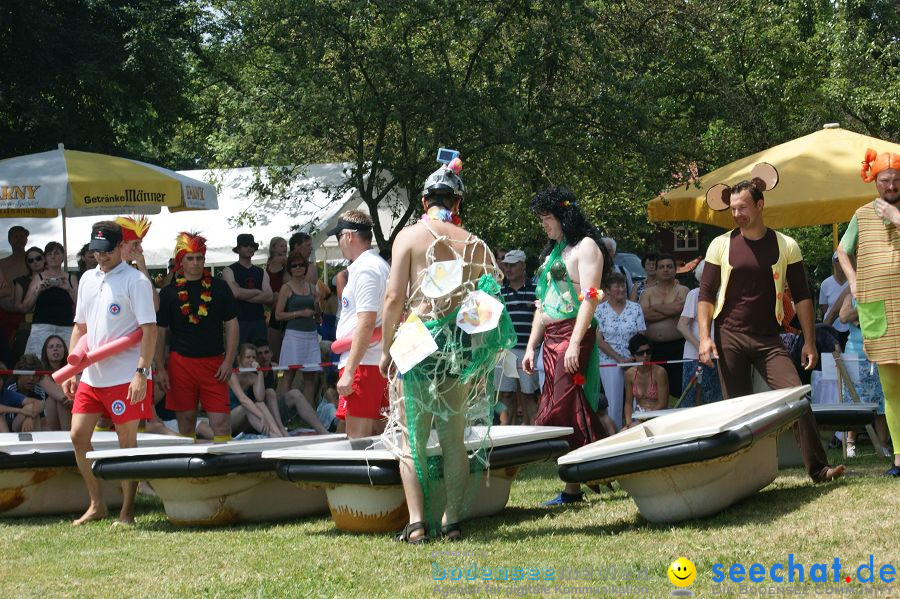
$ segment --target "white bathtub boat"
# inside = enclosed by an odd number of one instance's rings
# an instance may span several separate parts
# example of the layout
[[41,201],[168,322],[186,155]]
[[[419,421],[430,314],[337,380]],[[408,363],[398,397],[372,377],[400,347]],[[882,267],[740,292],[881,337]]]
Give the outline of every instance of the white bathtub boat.
[[[830,440],[835,431],[852,431],[864,429],[868,425],[872,425],[877,415],[878,404],[872,403],[813,403],[811,408],[821,436],[826,444]],[[778,455],[780,468],[803,467],[802,456],[792,430],[787,430],[778,436]]]
[[97,477],[106,480],[146,480],[163,502],[168,520],[173,524],[185,526],[214,526],[248,522],[268,521],[327,514],[328,510],[324,491],[320,488],[295,485],[282,480],[275,474],[275,463],[260,457],[263,451],[279,448],[308,446],[345,439],[344,435],[312,435],[314,436],[230,441],[229,443],[94,451],[87,456],[94,460],[93,471]]
[[709,516],[750,495],[775,480],[778,469],[776,444],[777,434],[789,426],[810,407],[804,396],[809,392],[809,385],[795,388],[761,393],[686,409],[676,410],[566,454],[558,460],[560,476],[564,481],[585,483],[615,480],[631,495],[643,516],[649,521],[666,522]]
[[[354,532],[384,532],[398,530],[408,522],[408,514],[397,459],[383,444],[379,436],[299,448],[265,451],[262,458],[278,461],[277,474],[286,480],[305,485],[314,484],[325,489],[332,517],[338,529]],[[467,517],[472,518],[499,513],[506,505],[511,485],[521,467],[527,464],[552,460],[569,450],[564,438],[573,433],[570,427],[510,426],[494,426],[489,431],[489,471],[477,471],[470,475],[469,485],[476,485],[478,490]],[[484,437],[484,429],[475,426],[469,433],[466,444],[469,450],[477,449]],[[428,455],[441,455],[436,436],[433,431],[426,450]],[[443,497],[435,499],[435,510],[443,512]]]
[[[50,431],[29,433],[0,433],[0,516],[30,516],[80,513],[87,509],[89,500],[83,480],[78,470],[69,431]],[[169,436],[138,433],[138,443],[141,448],[177,443],[188,444],[192,440]],[[120,484],[101,482],[104,498],[110,508],[121,507],[122,497]],[[115,432],[93,432],[92,444],[95,449],[118,447],[118,438]]]
[[[811,405],[812,412],[824,442],[828,442],[835,431],[845,431],[860,430],[869,425],[873,424],[877,414],[878,404],[872,403],[831,403],[825,404],[820,403]],[[796,437],[792,429],[786,429],[778,437],[777,442],[778,462],[779,468],[803,467],[802,455],[799,448]],[[648,411],[634,414],[634,420],[641,422],[645,422],[661,416],[692,408],[675,409]]]

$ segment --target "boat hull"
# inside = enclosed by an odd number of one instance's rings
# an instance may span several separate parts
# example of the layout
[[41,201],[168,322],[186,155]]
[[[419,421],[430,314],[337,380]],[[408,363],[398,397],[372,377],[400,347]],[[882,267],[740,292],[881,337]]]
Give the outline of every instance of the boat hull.
[[[0,517],[24,517],[83,513],[88,508],[89,499],[85,484],[77,468],[61,466],[55,467],[21,468],[0,470]],[[121,484],[103,481],[101,485],[103,496],[108,508],[112,509],[120,507],[122,503]]]

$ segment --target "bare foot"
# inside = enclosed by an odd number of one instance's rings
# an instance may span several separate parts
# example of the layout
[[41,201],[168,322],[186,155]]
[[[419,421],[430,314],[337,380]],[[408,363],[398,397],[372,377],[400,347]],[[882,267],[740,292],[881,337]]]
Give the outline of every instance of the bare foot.
[[822,476],[817,482],[830,482],[835,480],[841,477],[844,473],[846,469],[844,465],[837,465],[839,466],[829,467]]
[[108,510],[104,507],[98,507],[90,506],[86,512],[82,516],[71,523],[74,526],[79,526],[92,521],[105,519],[108,515]]
[[133,517],[129,518],[124,518],[120,517],[112,522],[112,527],[132,527],[136,524]]

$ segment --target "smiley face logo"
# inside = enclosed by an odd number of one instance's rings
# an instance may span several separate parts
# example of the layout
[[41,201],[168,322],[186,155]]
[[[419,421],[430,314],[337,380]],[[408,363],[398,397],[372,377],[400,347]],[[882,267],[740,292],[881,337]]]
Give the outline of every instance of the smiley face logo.
[[696,569],[693,563],[684,557],[681,557],[671,563],[667,571],[668,577],[672,584],[678,587],[686,587],[692,584],[696,577]]

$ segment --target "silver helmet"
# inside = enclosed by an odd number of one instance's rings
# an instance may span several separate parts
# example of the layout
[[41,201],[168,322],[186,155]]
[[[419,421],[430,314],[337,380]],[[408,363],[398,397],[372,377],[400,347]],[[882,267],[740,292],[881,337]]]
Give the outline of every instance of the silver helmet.
[[424,184],[422,193],[423,197],[428,197],[436,195],[451,195],[455,197],[462,197],[465,192],[465,186],[458,174],[458,170],[454,168],[451,162],[451,165],[442,166],[432,173],[426,180]]

